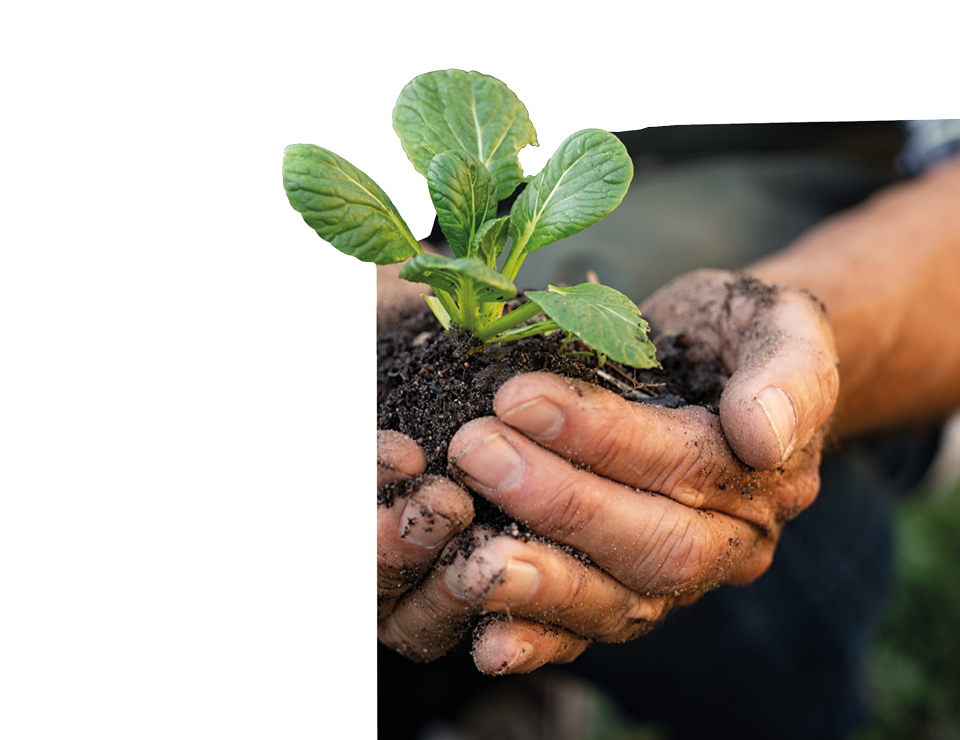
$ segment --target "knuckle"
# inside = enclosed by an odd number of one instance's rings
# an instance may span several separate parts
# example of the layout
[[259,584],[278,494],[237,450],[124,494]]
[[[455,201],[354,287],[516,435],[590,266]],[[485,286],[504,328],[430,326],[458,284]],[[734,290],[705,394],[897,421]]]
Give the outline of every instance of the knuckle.
[[773,519],[774,524],[778,526],[792,520],[814,503],[819,492],[819,474],[814,470],[811,474],[799,476],[781,497],[777,510]]
[[671,546],[666,561],[674,565],[669,570],[670,579],[674,588],[678,590],[702,583],[704,576],[714,570],[715,566],[709,555],[709,548],[703,538],[697,534],[697,528],[688,523]]
[[810,369],[806,376],[814,379],[816,385],[813,391],[825,413],[829,413],[836,400],[839,390],[839,371],[836,363],[823,349],[813,348],[810,354]]
[[757,543],[750,555],[736,568],[731,572],[727,580],[731,585],[745,585],[753,582],[765,573],[773,562],[776,542],[772,539],[763,539]]
[[634,425],[627,423],[618,423],[616,419],[604,418],[603,422],[586,443],[585,448],[591,450],[591,464],[600,471],[623,465],[622,456],[634,447]]
[[561,635],[555,655],[548,661],[553,664],[564,664],[571,663],[581,655],[589,645],[590,641],[569,633],[565,633]]
[[[696,526],[692,518],[675,522],[666,528],[653,550],[647,552],[634,568],[637,573],[649,573],[645,580],[644,589],[654,593],[665,593],[678,591],[701,584],[707,574],[714,572],[716,568],[709,555],[712,550],[705,528]],[[696,512],[701,516],[712,516],[712,512]]]
[[539,511],[539,516],[526,523],[543,536],[561,541],[565,541],[588,525],[596,513],[596,509],[589,504],[589,496],[579,471],[574,471],[557,483]]
[[594,639],[607,643],[625,642],[641,635],[653,628],[655,623],[645,618],[634,616],[635,609],[631,609],[629,603],[625,600],[624,604],[620,605],[595,631]]
[[440,657],[457,644],[468,629],[473,610],[439,600],[423,592],[415,592],[405,596],[388,615],[378,621],[377,630],[378,640],[391,649],[416,662],[429,662]]
[[439,650],[437,646],[431,646],[420,644],[411,636],[406,633],[399,621],[391,615],[378,622],[377,631],[378,640],[387,647],[415,662],[427,663],[441,656],[444,651]]

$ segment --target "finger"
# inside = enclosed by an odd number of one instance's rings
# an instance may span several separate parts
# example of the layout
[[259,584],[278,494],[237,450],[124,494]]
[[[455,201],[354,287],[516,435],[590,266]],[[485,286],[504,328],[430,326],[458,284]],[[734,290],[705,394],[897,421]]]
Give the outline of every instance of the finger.
[[435,562],[445,544],[471,523],[474,515],[472,500],[468,493],[447,478],[432,476],[424,476],[412,480],[405,493],[379,503],[377,511],[377,573],[378,619],[389,613],[401,596],[421,580],[425,573]]
[[[817,456],[799,456],[788,466],[792,470],[804,470],[807,475],[777,476],[777,497],[752,497],[760,476],[734,456],[724,436],[718,417],[705,409],[694,406],[672,409],[630,402],[608,391],[583,382],[544,373],[529,373],[513,377],[500,388],[494,397],[494,411],[500,419],[549,449],[598,474],[634,488],[659,492],[689,507],[720,510],[747,520],[768,531],[792,512],[797,513],[814,501],[818,489]],[[551,485],[546,478],[541,485]]]
[[414,440],[396,431],[378,430],[377,435],[377,483],[378,489],[387,483],[423,473],[426,466],[426,462],[423,452]]
[[591,642],[566,630],[522,619],[496,618],[479,627],[475,636],[472,653],[476,667],[485,674],[498,675],[528,673],[548,663],[568,663],[578,657]]
[[737,367],[723,392],[720,403],[720,417],[727,439],[739,458],[752,467],[770,470],[781,464],[797,449],[803,448],[827,422],[835,406],[839,389],[838,356],[832,333],[822,307],[809,295],[795,291],[780,290],[776,294],[776,303],[755,321],[763,330],[746,333],[736,360]]
[[685,410],[675,410],[629,402],[611,392],[588,383],[541,372],[515,376],[502,385],[494,397],[494,411],[498,418],[550,449],[599,474],[633,487],[667,492],[691,506],[702,506],[701,494],[689,481],[689,474],[707,452],[702,444],[708,437],[709,415]]
[[489,535],[477,540],[469,553],[459,553],[444,572],[444,581],[452,594],[477,606],[481,613],[494,612],[513,617],[527,617],[569,630],[583,637],[604,642],[621,642],[632,639],[650,630],[662,615],[666,602],[662,597],[644,597],[627,588],[609,575],[554,545],[534,540],[526,541],[514,537]]
[[[395,608],[378,622],[378,639],[388,647],[417,662],[429,662],[439,658],[458,644],[480,615],[482,610],[450,589],[445,576],[446,565],[440,565],[428,571],[424,580],[397,602]],[[478,525],[464,532],[448,543],[437,561],[448,565],[493,537],[493,531],[488,525]]]
[[[472,604],[451,594],[443,580],[442,568],[429,571],[424,581],[399,601],[391,612],[378,621],[377,632],[379,641],[388,647],[417,662],[430,662],[444,655],[461,641],[477,617],[477,609]],[[444,549],[444,557],[457,546],[453,541]]]
[[739,458],[752,467],[771,470],[787,459],[793,450],[804,448],[832,412],[838,393],[837,353],[833,335],[821,303],[805,292],[764,283],[746,275],[716,270],[697,270],[673,281],[643,302],[642,310],[661,331],[680,332],[688,338],[690,360],[717,362],[731,377],[721,398],[720,415],[731,446]]
[[496,392],[493,409],[501,420],[535,440],[543,446],[597,474],[635,488],[660,492],[689,507],[726,509],[727,498],[735,507],[748,471],[733,456],[723,440],[718,418],[699,407],[669,409],[627,401],[611,392],[586,383],[545,373],[529,373],[511,378]]
[[[668,497],[628,487],[578,467],[538,445],[495,418],[473,420],[459,430],[450,443],[450,454],[457,468],[464,473],[463,482],[517,519],[548,539],[574,547],[623,584],[640,593],[663,594],[704,587],[726,580],[738,580],[767,567],[780,526],[772,519],[767,530],[719,511],[694,509]],[[758,508],[768,505],[758,497]]]

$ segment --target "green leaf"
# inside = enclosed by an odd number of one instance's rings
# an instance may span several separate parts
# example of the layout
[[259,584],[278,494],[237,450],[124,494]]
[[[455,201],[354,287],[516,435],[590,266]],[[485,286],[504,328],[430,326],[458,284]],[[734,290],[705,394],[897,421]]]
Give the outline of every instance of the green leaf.
[[653,343],[646,339],[649,327],[646,321],[642,319],[638,308],[628,297],[608,286],[587,283],[567,288],[549,286],[547,291],[527,291],[526,296],[540,305],[543,311],[563,329],[576,335],[595,351],[621,363],[638,368],[658,367]]
[[622,202],[633,176],[632,162],[624,146],[613,134],[597,129],[587,129],[574,134],[563,142],[540,173],[529,182],[511,209],[511,235],[515,244],[520,243],[525,253],[536,250],[551,243],[582,231],[613,211]]
[[474,71],[447,70],[427,73],[414,78],[401,92],[393,112],[393,126],[408,157],[419,173],[426,175],[433,156],[450,150],[465,152],[481,160],[490,172],[495,184],[497,202],[510,195],[524,177],[516,154],[526,145],[537,145],[536,133],[526,109],[513,92],[497,79]]
[[497,267],[496,263],[507,242],[509,226],[509,216],[485,222],[477,232],[470,248],[470,256],[476,256],[493,269]]
[[319,235],[339,250],[363,261],[384,264],[396,263],[422,251],[409,229],[388,197],[372,179],[336,154],[315,145],[298,144],[289,146],[284,151],[283,182],[290,204]]
[[439,224],[455,256],[467,257],[476,231],[486,219],[496,215],[497,202],[494,197],[493,183],[489,172],[483,164],[473,156],[464,152],[449,151],[437,155],[432,159],[427,172],[429,192],[436,211]]
[[483,303],[505,301],[516,296],[516,288],[511,281],[476,258],[451,259],[440,255],[428,254],[421,254],[408,261],[400,271],[399,277],[408,281],[425,283],[436,289],[444,290],[457,296],[462,304],[468,293],[473,296],[473,302],[478,304]]

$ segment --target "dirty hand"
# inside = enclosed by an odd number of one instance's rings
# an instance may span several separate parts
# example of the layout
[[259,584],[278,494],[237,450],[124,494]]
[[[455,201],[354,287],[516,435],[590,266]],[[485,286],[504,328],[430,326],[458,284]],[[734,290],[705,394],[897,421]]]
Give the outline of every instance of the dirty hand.
[[474,511],[471,496],[448,478],[423,475],[426,463],[422,450],[412,439],[398,432],[379,430],[377,440],[377,483],[378,491],[377,526],[377,591],[378,621],[391,615],[401,597],[417,584],[434,564],[444,545],[472,522]]
[[[485,612],[505,611],[510,617],[509,623],[487,622],[481,632],[489,639],[476,645],[475,662],[484,673],[529,672],[548,662],[564,662],[576,658],[592,640],[624,641],[649,630],[664,611],[665,599],[639,595],[569,553],[543,542],[525,542],[510,536],[498,536],[487,526],[468,527],[475,516],[471,496],[446,477],[424,476],[425,457],[415,441],[397,432],[379,431],[378,436],[378,640],[417,662],[435,660],[457,645]],[[399,266],[377,266],[378,330],[387,330],[398,311],[419,304],[422,287],[396,279]],[[481,603],[465,598],[464,588],[484,591]],[[492,639],[506,626],[509,632],[503,640]],[[549,627],[540,620],[545,612],[552,615]]]
[[[814,502],[818,490],[821,443],[838,393],[837,354],[832,332],[819,302],[799,290],[772,287],[731,273],[710,270],[690,273],[664,287],[642,306],[645,315],[660,332],[683,332],[702,360],[714,360],[730,377],[721,399],[719,418],[699,406],[671,409],[627,402],[611,392],[541,372],[518,376],[501,386],[494,399],[495,416],[471,421],[456,434],[448,451],[465,484],[544,537],[585,553],[596,567],[579,565],[561,550],[544,545],[536,558],[518,548],[494,558],[482,548],[467,557],[459,555],[432,579],[442,580],[448,593],[438,603],[461,603],[492,612],[518,614],[569,630],[584,646],[587,639],[623,640],[643,633],[652,621],[675,604],[689,603],[717,585],[749,583],[768,569],[784,524]],[[524,621],[495,620],[476,634],[474,654],[481,671],[512,672],[576,656],[564,631],[543,629],[540,639]],[[623,596],[625,587],[635,600]]]
[[[507,642],[479,649],[474,658],[484,672],[529,672],[549,661],[556,662],[571,660],[581,653],[591,638],[624,641],[650,628],[663,609],[664,599],[643,597],[614,581],[612,577],[549,544],[496,535],[488,526],[469,526],[475,513],[470,495],[448,478],[422,475],[426,463],[422,452],[413,440],[397,432],[380,431],[378,439],[378,640],[417,662],[435,660],[457,645],[481,615],[489,611],[506,611],[511,617]],[[464,597],[462,583],[486,590],[482,605]],[[545,611],[553,615],[551,626],[522,618],[526,615],[539,618]],[[494,635],[507,623],[486,625],[485,634]],[[569,588],[572,580],[581,603],[571,603]],[[461,553],[465,548],[471,551],[468,559]]]

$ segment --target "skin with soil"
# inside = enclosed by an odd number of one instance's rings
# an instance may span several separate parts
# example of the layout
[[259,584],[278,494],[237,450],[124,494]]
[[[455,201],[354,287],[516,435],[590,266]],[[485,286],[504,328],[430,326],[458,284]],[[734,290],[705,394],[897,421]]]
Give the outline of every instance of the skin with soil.
[[[439,554],[389,555],[377,568],[384,600],[378,635],[383,644],[413,659],[433,661],[457,645],[483,614],[500,614],[474,634],[474,660],[482,672],[518,672],[513,663],[518,638],[536,647],[536,661],[521,660],[521,672],[574,658],[593,640],[619,643],[654,629],[675,606],[688,604],[718,585],[751,583],[768,568],[783,525],[814,500],[825,416],[781,436],[755,398],[771,382],[784,382],[791,394],[810,392],[806,374],[798,381],[775,364],[787,347],[817,371],[823,404],[801,395],[806,416],[830,414],[836,357],[822,327],[822,309],[807,296],[724,271],[698,271],[667,285],[643,305],[664,370],[641,373],[607,364],[597,369],[589,356],[558,356],[557,340],[539,339],[474,352],[468,339],[445,337],[427,313],[381,328],[378,457],[396,467],[392,478],[381,461],[377,478],[385,482],[405,472],[420,479],[382,492],[379,518],[394,528],[408,526],[385,504],[396,495],[393,511],[411,512],[419,528],[425,512],[412,509],[434,485],[447,488],[443,497],[471,513]],[[602,599],[586,611],[543,590],[543,603],[521,604],[511,620],[510,607],[519,574],[509,572],[520,546],[524,555],[549,568],[551,583],[576,585],[579,593],[595,586]],[[536,427],[513,415],[535,393],[564,409],[569,425],[556,437],[540,437]],[[497,452],[475,456],[477,441],[499,438],[530,463],[530,475],[497,483]],[[732,413],[744,444],[735,453],[722,426]],[[537,490],[563,484],[555,505],[540,510]],[[623,544],[616,533],[641,531],[653,524],[662,534]],[[561,633],[532,634],[545,613],[549,622]],[[558,654],[557,634],[569,634],[571,650]],[[757,359],[774,364],[741,376]],[[396,450],[381,449],[381,440],[395,435]],[[410,579],[398,577],[394,562],[409,570]],[[388,528],[384,541],[392,543],[398,536]],[[626,612],[623,599],[640,600]],[[401,538],[393,550],[407,547]]]
[[[598,372],[596,357],[590,354],[575,355],[562,349],[560,332],[551,337],[539,336],[520,341],[490,346],[478,353],[470,351],[475,345],[469,337],[445,333],[427,308],[421,311],[400,313],[388,328],[381,327],[378,337],[378,429],[399,431],[420,444],[427,461],[425,474],[448,475],[456,480],[456,471],[448,468],[447,447],[454,433],[469,420],[493,414],[493,394],[508,378],[523,372],[544,371],[597,384],[632,400],[672,407],[698,403],[715,414],[725,379],[712,361],[691,362],[681,335],[653,335],[663,369],[639,370],[608,360]],[[476,497],[477,520],[516,537],[530,535],[482,498]],[[402,486],[390,486],[380,491],[379,503],[389,505],[394,495],[407,495],[415,481]],[[615,383],[605,379],[603,374],[617,379]]]

